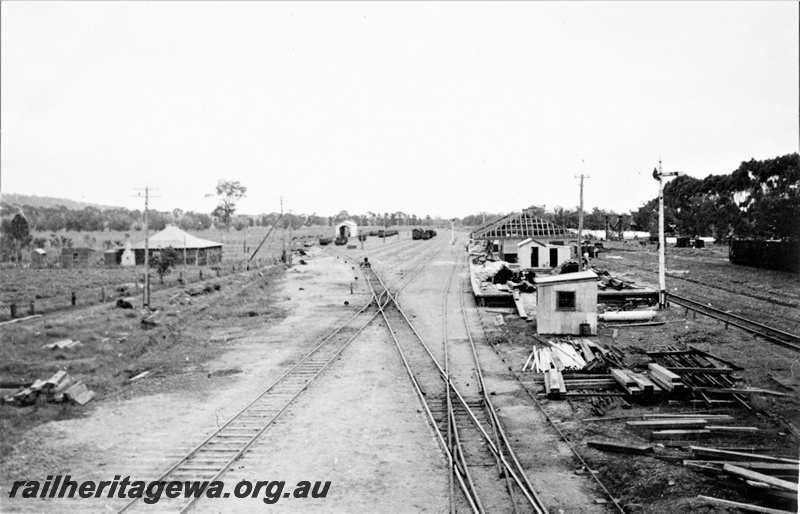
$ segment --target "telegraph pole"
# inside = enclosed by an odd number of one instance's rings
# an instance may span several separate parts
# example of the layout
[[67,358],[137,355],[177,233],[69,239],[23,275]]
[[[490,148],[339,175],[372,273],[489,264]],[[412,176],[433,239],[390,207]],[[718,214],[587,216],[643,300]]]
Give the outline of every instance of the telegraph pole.
[[664,206],[663,183],[663,178],[683,175],[683,172],[670,172],[664,173],[662,170],[661,160],[659,160],[659,167],[653,170],[653,178],[659,182],[659,192],[658,196],[659,200],[659,267],[659,309],[665,309],[667,305],[666,298],[665,263],[665,245],[664,222]]
[[289,250],[286,256],[286,261],[289,266],[292,266],[293,249],[292,236],[293,227],[292,222],[292,215],[291,217],[292,211],[290,210],[288,211],[289,215],[288,219],[289,223]]
[[582,272],[584,268],[583,259],[583,241],[582,237],[583,227],[583,190],[584,178],[590,178],[587,174],[585,177],[582,173],[580,176],[576,176],[575,178],[580,178],[580,193],[579,216],[578,239],[578,247],[579,269]]
[[[145,197],[145,207],[143,217],[145,228],[145,238],[144,261],[144,277],[143,300],[143,308],[149,308],[150,304],[150,291],[149,268],[149,231],[148,220],[149,192],[152,190],[148,187],[144,187]],[[141,193],[137,196],[140,197]],[[155,191],[157,189],[151,189]]]
[[[285,233],[285,223],[284,221],[281,228],[282,240],[282,246],[281,261],[285,263],[286,262]],[[280,197],[281,215],[281,220],[283,216],[283,204],[282,197]]]

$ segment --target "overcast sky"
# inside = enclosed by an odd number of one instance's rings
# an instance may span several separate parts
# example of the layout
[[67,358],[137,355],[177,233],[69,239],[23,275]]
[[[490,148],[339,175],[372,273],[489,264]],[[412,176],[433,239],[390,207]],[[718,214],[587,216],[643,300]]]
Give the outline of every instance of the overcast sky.
[[622,212],[637,208],[658,193],[650,172],[662,158],[665,171],[680,170],[698,178],[734,171],[743,160],[772,158],[799,150],[798,2],[283,2],[5,2],[2,8],[2,191],[140,208],[135,188],[158,188],[154,209],[211,211],[216,201],[208,197],[220,179],[238,180],[249,189],[239,212],[254,214],[280,210],[279,197],[293,213],[396,212],[449,217],[481,212],[508,212],[532,205],[577,207],[580,174],[586,174],[585,204]]

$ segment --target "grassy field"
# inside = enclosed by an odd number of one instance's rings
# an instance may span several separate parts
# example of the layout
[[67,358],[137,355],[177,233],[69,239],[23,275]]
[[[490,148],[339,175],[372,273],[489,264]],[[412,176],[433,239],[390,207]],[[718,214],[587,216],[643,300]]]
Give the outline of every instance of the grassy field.
[[[59,370],[66,370],[74,379],[83,381],[102,398],[130,395],[130,378],[146,370],[151,370],[151,378],[178,376],[187,368],[200,366],[207,360],[217,356],[228,339],[214,336],[221,328],[229,330],[232,319],[239,326],[275,322],[284,316],[274,294],[274,284],[283,274],[284,266],[271,266],[263,269],[210,279],[221,287],[219,291],[190,298],[185,295],[177,296],[167,290],[153,293],[151,304],[159,312],[155,326],[141,324],[143,313],[137,309],[129,310],[117,309],[110,305],[99,305],[80,309],[73,314],[69,312],[56,313],[41,319],[4,326],[2,332],[4,358],[0,362],[0,381],[32,382],[37,378],[46,378]],[[0,457],[6,455],[25,433],[34,426],[52,420],[67,419],[83,415],[84,410],[67,404],[43,404],[22,408],[0,403]],[[65,338],[80,340],[82,346],[66,349],[46,349],[43,345]],[[0,391],[0,396],[15,392],[13,388]]]
[[[7,267],[0,270],[0,321],[11,319],[11,304],[15,304],[18,317],[28,315],[32,301],[35,313],[45,313],[72,307],[73,292],[78,306],[114,301],[121,297],[141,298],[144,275],[142,266],[131,267],[105,266],[102,253],[107,247],[106,242],[117,244],[125,240],[125,232],[99,232],[75,233],[61,232],[56,235],[73,238],[73,246],[89,246],[98,252],[90,267],[66,269],[55,266],[43,267]],[[176,266],[165,276],[162,284],[155,272],[151,271],[151,292],[179,285],[182,278],[185,284],[245,270],[248,261],[252,254],[251,268],[274,264],[279,261],[283,248],[299,248],[306,244],[315,244],[321,236],[333,236],[333,227],[306,227],[291,231],[274,230],[264,241],[270,227],[254,227],[246,230],[225,232],[220,230],[190,231],[193,236],[223,243],[223,262],[217,266]],[[143,232],[132,232],[131,241],[137,242],[144,238]],[[409,237],[410,228],[404,227],[400,232],[400,237]],[[365,232],[382,227],[358,227]],[[58,260],[56,255],[50,255],[51,264]],[[45,233],[38,233],[34,237],[50,237]],[[51,254],[61,253],[56,248]]]

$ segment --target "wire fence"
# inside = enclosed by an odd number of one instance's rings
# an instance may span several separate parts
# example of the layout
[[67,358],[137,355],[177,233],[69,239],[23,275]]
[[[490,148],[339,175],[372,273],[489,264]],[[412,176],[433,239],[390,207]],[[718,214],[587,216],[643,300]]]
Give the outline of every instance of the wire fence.
[[[74,270],[78,273],[65,274],[65,270],[44,270],[32,268],[16,270],[17,279],[22,281],[24,288],[15,292],[4,291],[4,298],[0,305],[0,321],[6,321],[27,316],[50,313],[106,303],[110,304],[122,299],[129,301],[134,307],[142,305],[144,286],[144,271],[142,265],[129,269],[110,270],[106,268],[87,268]],[[204,282],[231,275],[277,265],[279,261],[274,258],[257,258],[249,262],[245,259],[223,261],[213,266],[177,266],[161,277],[152,268],[149,275],[150,295],[162,291]],[[51,283],[53,273],[42,274],[47,271],[60,273],[60,284]],[[80,280],[97,274],[93,283]],[[10,289],[14,286],[7,286],[3,289]],[[132,281],[123,281],[134,277]]]

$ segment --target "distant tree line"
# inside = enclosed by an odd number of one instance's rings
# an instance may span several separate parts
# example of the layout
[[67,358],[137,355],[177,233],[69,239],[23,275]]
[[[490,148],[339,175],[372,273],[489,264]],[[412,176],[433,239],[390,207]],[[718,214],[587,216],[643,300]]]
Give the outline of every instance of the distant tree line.
[[[727,175],[710,175],[703,179],[683,176],[667,181],[664,190],[666,232],[689,237],[710,236],[722,240],[732,237],[740,238],[800,240],[800,154],[795,153],[761,161],[753,160],[742,162],[739,168]],[[621,229],[644,231],[657,235],[658,221],[658,197],[650,200],[637,210],[623,215]],[[534,206],[527,208],[535,215],[563,227],[577,229],[579,215],[578,208]],[[607,216],[613,229],[620,221],[620,213],[595,207],[584,212],[584,228],[588,230],[604,230]],[[481,213],[464,217],[460,222],[465,226],[476,227],[495,218],[501,214]]]
[[[712,236],[720,240],[732,237],[741,238],[800,240],[800,154],[795,153],[761,161],[753,160],[742,162],[738,169],[727,175],[710,175],[702,180],[687,176],[680,176],[666,183],[664,190],[665,206],[665,224],[674,228],[674,233],[685,236]],[[655,197],[633,214],[634,224],[656,234],[658,219],[658,201]]]
[[[89,232],[109,230],[123,232],[144,230],[144,220],[142,211],[123,208],[114,208],[102,210],[95,207],[87,207],[76,210],[62,206],[50,207],[38,207],[27,205],[20,206],[3,203],[0,207],[0,215],[4,219],[10,219],[19,212],[27,219],[31,232],[56,232],[60,231]],[[187,230],[203,230],[212,227],[212,217],[207,214],[183,211],[176,209],[171,212],[148,210],[148,226],[154,230],[162,230],[168,224],[173,224]]]

